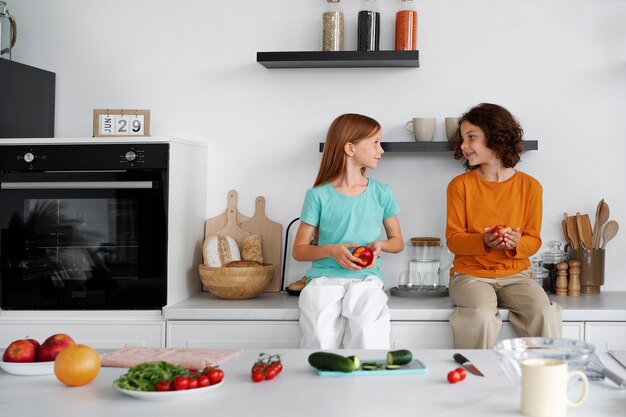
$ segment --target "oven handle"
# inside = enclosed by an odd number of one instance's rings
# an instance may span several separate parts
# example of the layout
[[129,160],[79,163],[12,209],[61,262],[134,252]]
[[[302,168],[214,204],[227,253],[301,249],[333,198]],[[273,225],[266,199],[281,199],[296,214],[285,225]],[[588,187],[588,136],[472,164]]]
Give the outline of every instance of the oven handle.
[[0,184],[0,189],[11,190],[25,190],[44,189],[48,190],[67,189],[153,189],[153,181],[77,181],[75,182],[4,182]]

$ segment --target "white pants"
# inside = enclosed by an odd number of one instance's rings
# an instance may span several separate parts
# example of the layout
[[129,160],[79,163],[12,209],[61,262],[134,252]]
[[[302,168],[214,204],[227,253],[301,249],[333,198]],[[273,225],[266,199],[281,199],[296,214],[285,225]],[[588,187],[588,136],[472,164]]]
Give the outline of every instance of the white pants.
[[300,318],[300,324],[303,334],[301,342],[301,348],[315,349],[390,349],[390,313],[387,303],[388,298],[382,288],[384,283],[377,277],[370,276],[364,279],[336,278],[321,277],[312,279],[302,291],[299,298]]

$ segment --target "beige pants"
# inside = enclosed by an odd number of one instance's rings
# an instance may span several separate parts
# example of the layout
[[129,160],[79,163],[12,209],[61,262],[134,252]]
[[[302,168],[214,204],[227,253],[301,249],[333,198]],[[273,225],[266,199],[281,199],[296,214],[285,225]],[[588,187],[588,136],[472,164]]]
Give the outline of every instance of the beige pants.
[[466,349],[491,349],[494,345],[501,327],[502,321],[498,308],[509,309],[509,319],[518,337],[560,337],[562,330],[562,318],[561,307],[555,303],[551,303],[544,290],[531,279],[527,270],[518,274],[504,278],[482,278],[469,275],[455,275],[451,280],[449,288],[450,296],[457,307],[450,318],[455,348]]

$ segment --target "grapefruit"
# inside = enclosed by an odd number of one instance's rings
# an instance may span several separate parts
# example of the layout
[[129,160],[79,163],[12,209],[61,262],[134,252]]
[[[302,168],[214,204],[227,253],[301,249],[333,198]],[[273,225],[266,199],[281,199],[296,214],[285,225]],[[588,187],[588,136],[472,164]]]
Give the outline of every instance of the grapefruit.
[[99,354],[92,348],[86,345],[80,344],[75,344],[67,347],[60,352],[55,359],[54,370],[57,379],[64,384],[70,386],[81,386],[90,383],[98,374],[101,366]]

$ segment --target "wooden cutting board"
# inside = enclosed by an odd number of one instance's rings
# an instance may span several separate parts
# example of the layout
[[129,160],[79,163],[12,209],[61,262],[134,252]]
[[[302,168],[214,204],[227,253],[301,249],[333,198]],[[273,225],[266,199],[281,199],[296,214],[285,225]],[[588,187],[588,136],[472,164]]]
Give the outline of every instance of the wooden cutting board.
[[236,223],[240,224],[245,221],[250,219],[250,218],[241,214],[237,209],[237,203],[238,195],[235,190],[230,190],[227,194],[227,207],[225,211],[221,214],[217,216],[207,219],[205,223],[205,238],[210,235],[215,234],[226,226],[228,218],[228,213],[230,209],[234,209],[236,216]]
[[255,234],[261,236],[261,247],[264,263],[270,263],[274,265],[274,277],[264,292],[281,292],[281,258],[282,236],[282,225],[269,219],[265,212],[265,199],[262,195],[255,199],[255,212],[252,218],[241,223],[240,227],[251,234]]
[[240,251],[243,246],[243,239],[250,235],[250,233],[240,228],[237,222],[237,208],[229,207],[227,211],[227,223],[223,228],[216,232],[217,234],[221,234],[232,237],[235,241],[240,249]]

